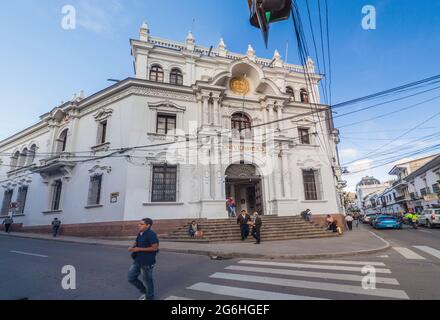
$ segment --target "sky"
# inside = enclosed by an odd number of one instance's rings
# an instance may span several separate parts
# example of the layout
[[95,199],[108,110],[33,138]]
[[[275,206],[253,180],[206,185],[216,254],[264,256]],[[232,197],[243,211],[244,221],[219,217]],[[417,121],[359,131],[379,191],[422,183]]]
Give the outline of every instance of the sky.
[[[2,5],[0,12],[0,68],[2,76],[0,80],[0,140],[37,122],[40,116],[83,89],[87,96],[110,85],[107,79],[122,79],[134,75],[129,39],[138,37],[139,28],[143,21],[147,22],[153,36],[182,41],[191,29],[198,45],[216,46],[222,36],[229,51],[245,53],[248,44],[252,44],[258,56],[272,58],[275,48],[286,58],[286,42],[289,43],[288,63],[299,63],[291,20],[274,24],[271,28],[269,45],[266,50],[259,30],[250,26],[248,21],[249,15],[246,0],[186,0],[73,0],[69,1],[51,0],[18,0]],[[337,103],[435,75],[440,74],[440,21],[438,17],[440,2],[429,0],[328,0],[332,75],[332,102]],[[364,175],[373,175],[382,181],[391,179],[388,173],[393,164],[373,168],[387,161],[378,161],[371,152],[379,149],[382,153],[393,147],[391,156],[406,158],[411,151],[435,144],[439,139],[434,134],[440,130],[440,117],[432,117],[440,108],[440,89],[414,97],[345,116],[341,114],[373,104],[351,105],[336,111],[335,125],[341,130],[341,142],[339,146],[341,161],[352,173],[343,177],[348,183],[348,190],[354,190],[355,185]],[[364,30],[361,23],[364,16],[361,9],[366,5],[375,6],[377,23],[375,30]],[[76,8],[76,30],[62,29],[63,8],[66,4]],[[316,37],[320,34],[317,17],[317,0],[309,0]],[[309,31],[305,0],[297,0],[301,9],[303,22]],[[312,58],[317,60],[311,47],[312,41],[307,30]],[[422,124],[405,136],[398,137],[418,124]],[[390,115],[374,120],[366,120],[386,113]],[[419,138],[432,134],[430,140],[423,141]],[[410,108],[412,104],[432,100]],[[403,106],[408,108],[397,113]]]

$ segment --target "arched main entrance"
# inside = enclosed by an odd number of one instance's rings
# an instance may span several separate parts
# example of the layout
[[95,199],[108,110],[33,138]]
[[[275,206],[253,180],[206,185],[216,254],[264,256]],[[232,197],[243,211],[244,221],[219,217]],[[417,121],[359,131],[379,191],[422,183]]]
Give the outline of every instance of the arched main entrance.
[[250,164],[233,164],[228,167],[225,174],[226,176],[225,182],[226,188],[226,198],[232,197],[235,201],[237,205],[237,214],[242,210],[246,210],[250,213],[257,211],[262,216],[264,213],[263,188],[262,177],[258,174],[255,166]]

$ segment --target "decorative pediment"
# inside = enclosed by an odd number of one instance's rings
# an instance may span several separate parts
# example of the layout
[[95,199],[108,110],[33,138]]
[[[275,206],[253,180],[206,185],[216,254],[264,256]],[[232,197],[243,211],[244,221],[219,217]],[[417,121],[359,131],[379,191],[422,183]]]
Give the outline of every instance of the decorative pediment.
[[104,108],[100,110],[94,115],[95,120],[97,121],[101,121],[105,120],[110,117],[111,117],[112,113],[113,113],[113,109],[110,109]]
[[307,126],[314,125],[314,121],[311,121],[313,120],[307,118],[303,118],[303,119],[296,120],[292,120],[292,123],[296,123],[295,124]]
[[170,101],[160,101],[162,102],[154,103],[149,103],[148,105],[150,109],[154,109],[159,111],[177,112],[184,112],[186,111],[186,107],[180,106]]
[[110,173],[112,171],[112,167],[110,166],[104,166],[96,165],[89,170],[88,170],[90,174],[94,175],[95,174]]
[[321,168],[322,166],[321,162],[318,161],[310,157],[306,157],[308,158],[297,160],[297,166],[298,166],[305,170],[309,170],[314,169]]
[[242,164],[238,165],[239,164],[235,165],[232,165],[227,168],[226,172],[226,176],[230,178],[251,178],[257,176],[257,172],[255,166],[251,165]]

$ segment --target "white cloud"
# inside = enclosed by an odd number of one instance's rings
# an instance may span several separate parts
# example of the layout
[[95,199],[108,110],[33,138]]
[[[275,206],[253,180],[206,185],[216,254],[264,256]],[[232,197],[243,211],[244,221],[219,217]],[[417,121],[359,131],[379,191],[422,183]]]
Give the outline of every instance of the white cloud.
[[96,2],[92,2],[88,0],[81,0],[78,2],[77,13],[77,25],[93,32],[98,33],[108,32],[112,31],[113,22],[116,21],[115,15],[120,12],[123,8],[122,2],[119,0],[107,0],[100,5],[97,5]]
[[344,149],[340,150],[340,155],[345,161],[346,159],[347,158],[353,158],[357,156],[358,156],[359,153],[357,149],[351,148],[346,148],[348,149]]
[[372,168],[373,160],[369,159],[363,159],[365,160],[360,160],[355,162],[351,165],[349,166],[348,171],[351,172],[362,171],[366,171]]

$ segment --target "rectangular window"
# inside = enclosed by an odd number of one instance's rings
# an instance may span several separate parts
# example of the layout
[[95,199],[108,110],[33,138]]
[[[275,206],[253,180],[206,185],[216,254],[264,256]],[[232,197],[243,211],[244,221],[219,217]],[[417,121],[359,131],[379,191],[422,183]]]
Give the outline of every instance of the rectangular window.
[[420,193],[422,197],[427,195],[428,193],[427,189],[425,188],[424,188],[420,190]]
[[157,130],[156,132],[160,134],[166,134],[170,133],[175,132],[176,128],[176,116],[174,115],[167,115],[159,114],[157,117]]
[[437,184],[433,184],[432,187],[433,193],[440,193],[440,187],[438,183]]
[[107,120],[103,121],[98,124],[98,133],[97,142],[98,144],[102,144],[106,143],[107,125]]
[[51,208],[49,208],[53,211],[60,210],[61,198],[62,186],[62,182],[61,180],[57,180],[53,183],[52,187],[52,191]]
[[300,143],[303,144],[309,145],[310,143],[310,138],[309,129],[301,128],[298,129],[299,135]]
[[176,202],[177,170],[177,166],[172,166],[163,165],[159,166],[153,166],[152,189],[152,202]]
[[7,216],[9,213],[9,209],[11,202],[13,194],[13,190],[6,190],[4,193],[4,194],[1,211],[1,215],[3,216]]
[[318,196],[317,181],[316,177],[317,171],[313,170],[303,170],[303,178],[305,194],[305,200],[318,200],[319,198]]
[[102,175],[96,175],[91,177],[90,178],[89,190],[88,199],[88,205],[100,205],[101,195],[102,179]]
[[19,214],[23,214],[24,212],[28,190],[28,186],[24,186],[19,188],[18,193],[17,201],[19,206],[18,211]]

